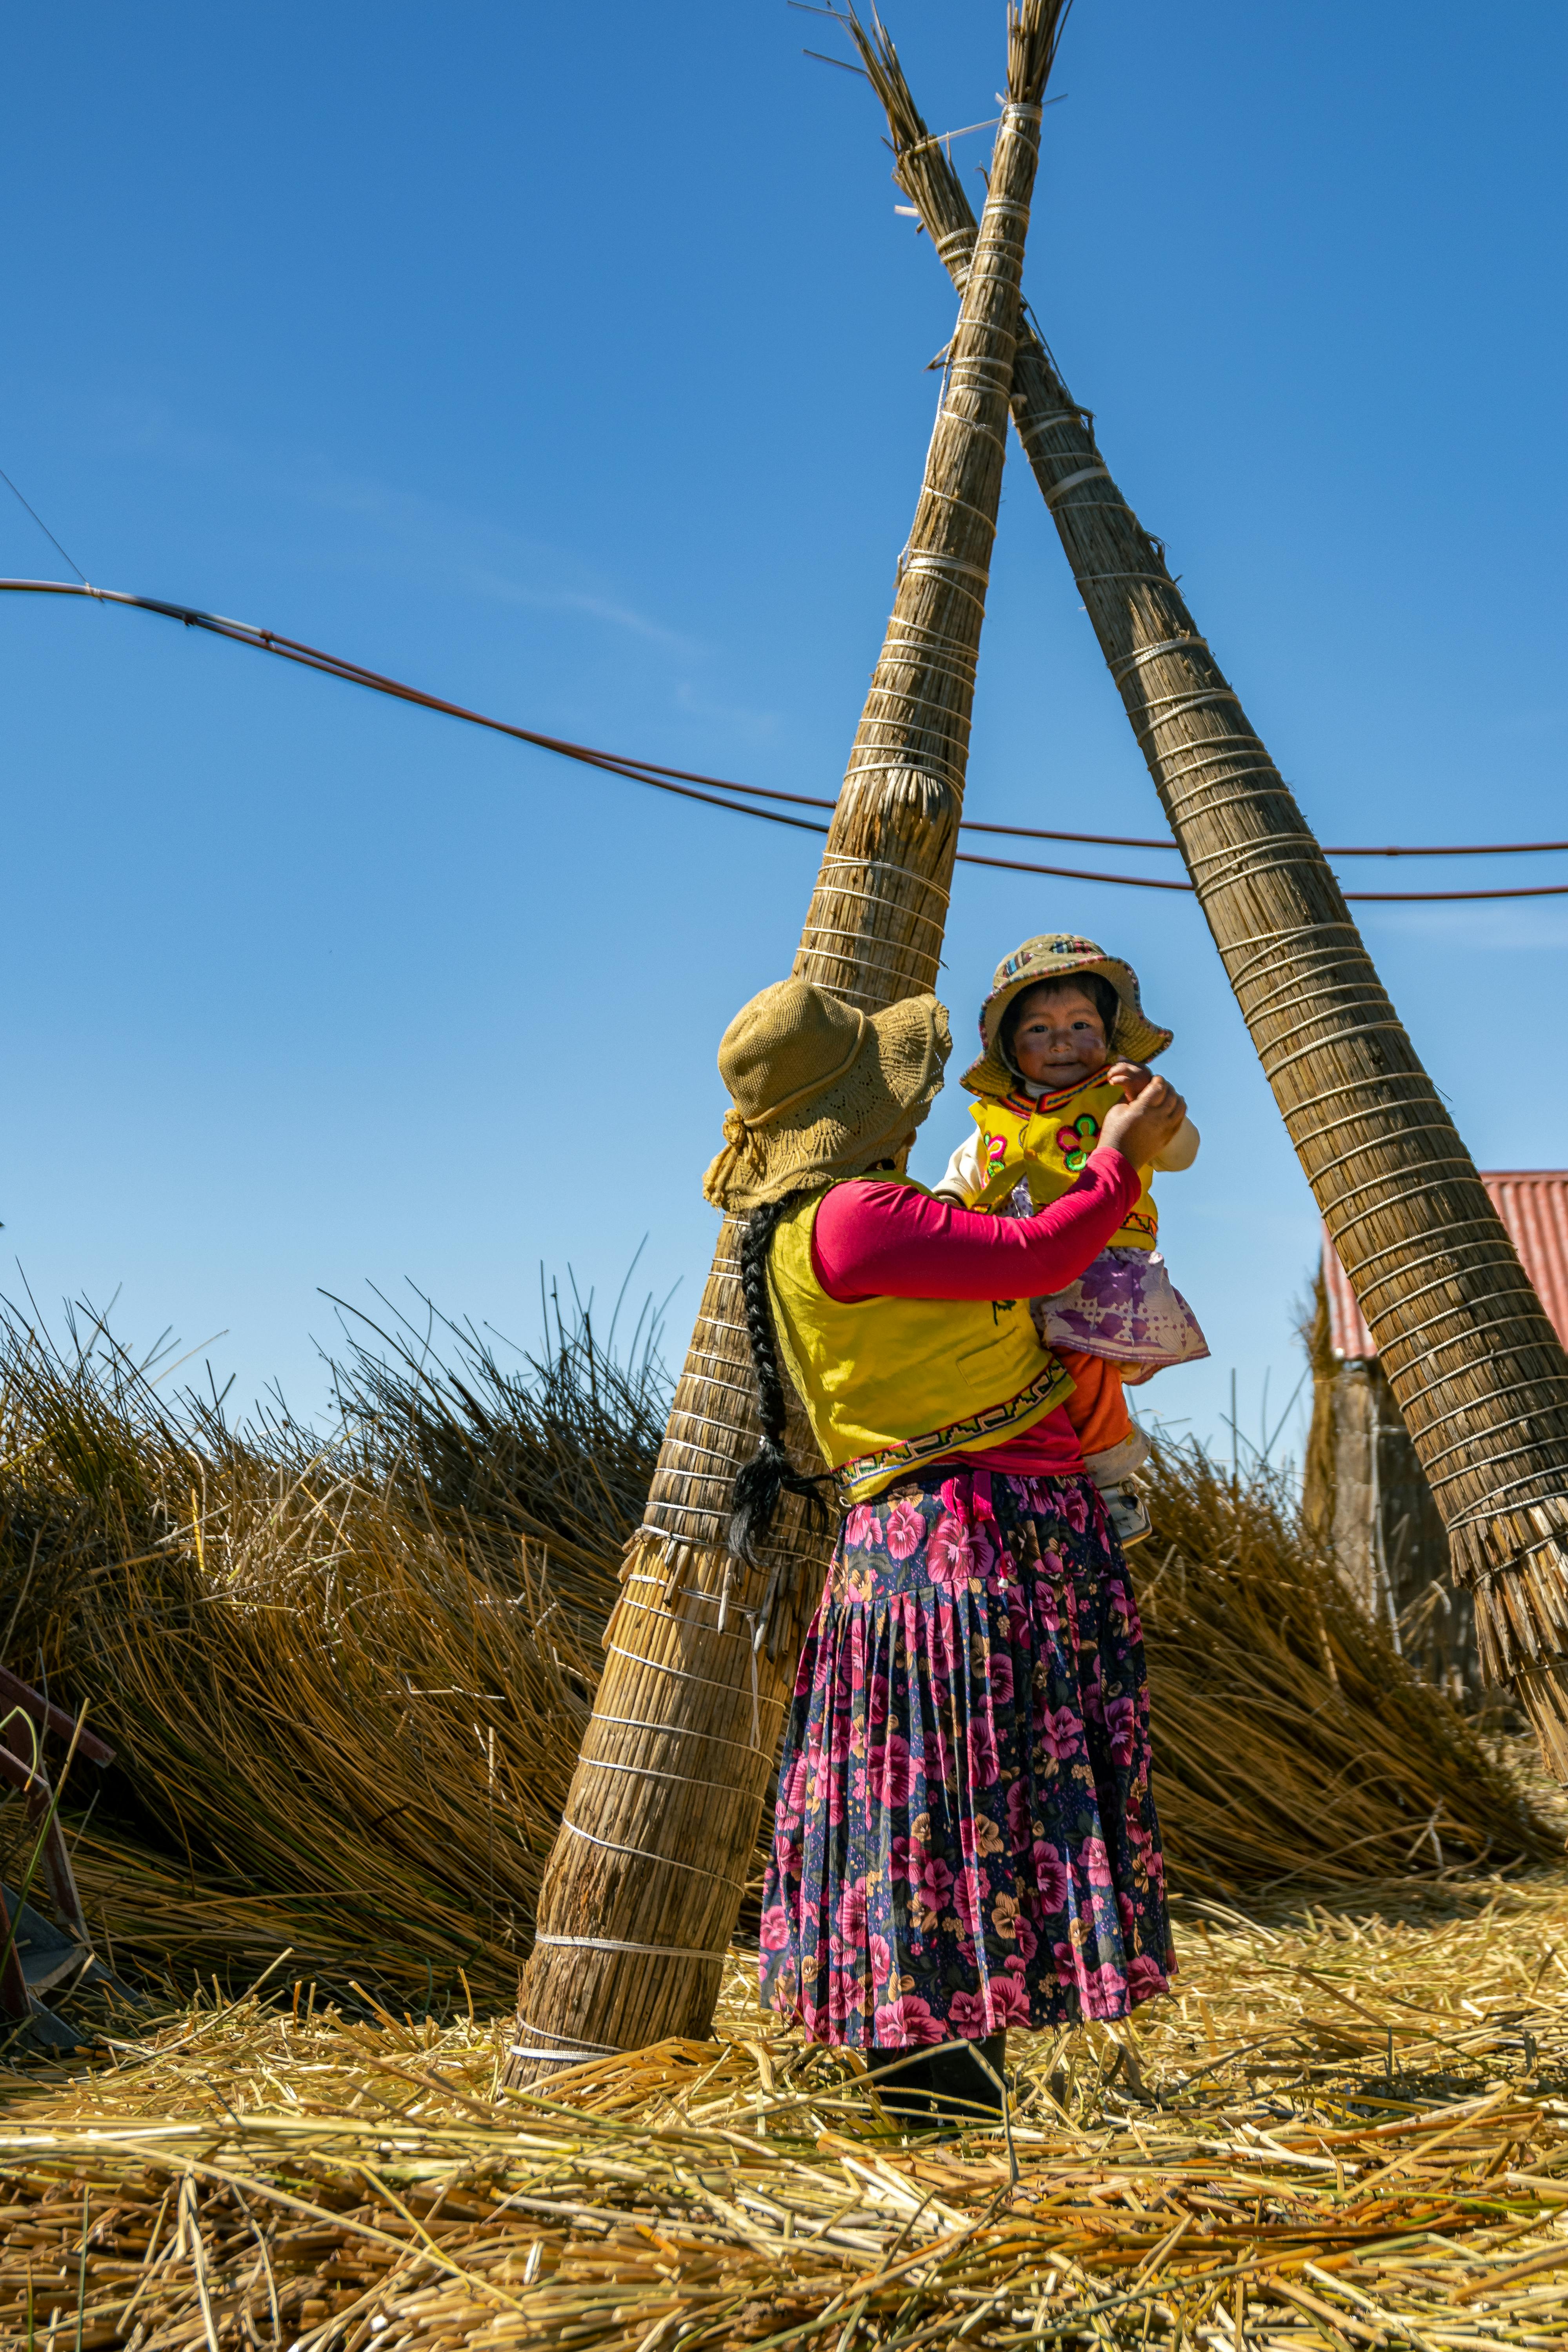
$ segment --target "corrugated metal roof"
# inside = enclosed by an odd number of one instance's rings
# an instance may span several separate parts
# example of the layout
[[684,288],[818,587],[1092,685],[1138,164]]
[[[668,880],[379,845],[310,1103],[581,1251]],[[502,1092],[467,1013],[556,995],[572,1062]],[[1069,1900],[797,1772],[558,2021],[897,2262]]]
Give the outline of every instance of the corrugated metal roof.
[[[1568,1346],[1568,1171],[1482,1171],[1481,1179],[1558,1335]],[[1324,1230],[1323,1267],[1329,1306],[1331,1345],[1336,1357],[1363,1359],[1376,1355],[1376,1346],[1357,1305],[1351,1284]]]
[[1511,1171],[1485,1173],[1482,1180],[1507,1228],[1546,1312],[1562,1339],[1568,1345],[1568,1171]]

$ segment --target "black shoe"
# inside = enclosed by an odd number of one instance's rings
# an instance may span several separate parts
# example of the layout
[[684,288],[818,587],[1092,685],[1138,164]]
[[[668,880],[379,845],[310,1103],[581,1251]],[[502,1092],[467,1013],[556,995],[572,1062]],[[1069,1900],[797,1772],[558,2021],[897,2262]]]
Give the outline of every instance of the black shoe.
[[876,2049],[866,2053],[877,2072],[900,2059],[894,2073],[883,2075],[875,2086],[888,2114],[914,2128],[937,2129],[948,2134],[964,2128],[992,2128],[1002,2117],[1004,2095],[1000,2082],[1005,2053],[1005,2031],[980,2042],[952,2042],[903,2053]]
[[930,2053],[932,2094],[941,2120],[962,2128],[992,2128],[1001,2121],[1005,2095],[1002,2078],[1005,2053],[1005,2032],[999,2032],[978,2042],[960,2041],[939,2045]]
[[903,2051],[873,2048],[866,2053],[871,2069],[879,2078],[873,2085],[884,2109],[891,2116],[918,2128],[931,2128],[935,2118],[931,2080],[931,2055],[926,2048]]

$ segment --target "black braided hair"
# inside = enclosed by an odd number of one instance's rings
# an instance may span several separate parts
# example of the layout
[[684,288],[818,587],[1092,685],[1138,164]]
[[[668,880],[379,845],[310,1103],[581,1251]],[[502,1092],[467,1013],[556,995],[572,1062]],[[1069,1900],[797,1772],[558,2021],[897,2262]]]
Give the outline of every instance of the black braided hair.
[[819,1490],[820,1480],[795,1471],[784,1448],[786,1405],[768,1289],[768,1258],[774,1234],[783,1217],[809,1196],[811,1187],[795,1189],[779,1200],[761,1204],[747,1219],[741,1248],[741,1285],[763,1433],[754,1456],[736,1474],[728,1536],[730,1552],[747,1565],[757,1566],[756,1546],[767,1540],[783,1496],[787,1492],[802,1496],[806,1505],[809,1524],[815,1528],[827,1525],[827,1509]]

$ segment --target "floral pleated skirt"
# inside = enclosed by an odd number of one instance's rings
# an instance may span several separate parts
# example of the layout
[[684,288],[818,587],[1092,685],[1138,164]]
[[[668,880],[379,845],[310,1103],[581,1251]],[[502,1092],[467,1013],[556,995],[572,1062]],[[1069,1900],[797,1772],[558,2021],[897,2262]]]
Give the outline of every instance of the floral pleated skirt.
[[803,1654],[786,1730],[761,1933],[763,2000],[817,2041],[858,2049],[902,2047],[1121,2015],[1165,1989],[1173,1967],[1151,1775],[1148,1695],[1137,1606],[1095,1486],[1087,1476],[1028,1478],[937,1466],[847,1513]]

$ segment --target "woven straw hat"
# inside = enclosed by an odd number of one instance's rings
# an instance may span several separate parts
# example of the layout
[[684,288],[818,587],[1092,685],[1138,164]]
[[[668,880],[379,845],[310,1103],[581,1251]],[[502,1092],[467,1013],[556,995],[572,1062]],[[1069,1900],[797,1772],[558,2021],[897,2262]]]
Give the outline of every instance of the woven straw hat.
[[793,979],[768,986],[746,1004],[729,1024],[719,1049],[719,1067],[733,1103],[724,1120],[725,1145],[703,1180],[706,1198],[725,1211],[743,1214],[795,1189],[858,1174],[896,1152],[940,1089],[952,1041],[945,1009],[931,994],[907,998],[869,1016],[814,984]]
[[1111,1055],[1146,1064],[1171,1044],[1173,1033],[1151,1022],[1142,1011],[1137,976],[1128,962],[1107,954],[1096,942],[1078,935],[1047,934],[1027,940],[998,966],[979,1018],[983,1055],[963,1076],[962,1086],[979,1096],[1005,1097],[1019,1084],[1019,1074],[1004,1060],[998,1042],[1001,1023],[1009,1006],[1024,992],[1044,981],[1066,978],[1077,972],[1093,973],[1110,982],[1121,1002],[1112,1036],[1107,1041]]

